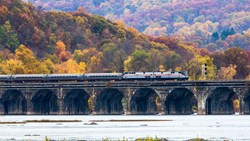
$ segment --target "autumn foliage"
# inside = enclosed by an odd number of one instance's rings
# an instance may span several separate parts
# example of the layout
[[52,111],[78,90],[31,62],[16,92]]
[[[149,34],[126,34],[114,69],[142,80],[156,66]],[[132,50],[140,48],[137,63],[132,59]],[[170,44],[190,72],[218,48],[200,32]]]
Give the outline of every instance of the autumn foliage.
[[[36,8],[29,3],[23,3],[18,0],[0,0],[0,66],[1,74],[13,74],[32,73],[37,74],[42,73],[46,74],[51,73],[75,73],[98,72],[148,71],[167,71],[171,70],[182,71],[187,71],[191,80],[204,80],[201,70],[202,64],[207,64],[207,75],[206,79],[241,79],[250,78],[250,52],[248,51],[250,35],[250,30],[231,28],[226,28],[217,33],[218,24],[210,21],[204,17],[194,18],[184,15],[189,17],[177,17],[178,22],[174,24],[175,28],[172,28],[177,34],[168,37],[164,34],[161,36],[151,36],[141,33],[135,28],[128,26],[121,20],[113,22],[100,16],[89,14],[84,8],[79,8],[73,12],[66,12],[44,11],[38,7]],[[146,31],[163,33],[164,28],[157,28],[157,31],[152,28]],[[235,17],[245,16],[244,12],[240,14],[235,13]],[[189,24],[183,23],[186,19],[190,19]],[[207,13],[206,9],[199,12]],[[243,34],[236,33],[244,30]],[[169,14],[164,16],[169,19]],[[125,12],[129,15],[129,10]],[[192,21],[198,21],[192,24]]]

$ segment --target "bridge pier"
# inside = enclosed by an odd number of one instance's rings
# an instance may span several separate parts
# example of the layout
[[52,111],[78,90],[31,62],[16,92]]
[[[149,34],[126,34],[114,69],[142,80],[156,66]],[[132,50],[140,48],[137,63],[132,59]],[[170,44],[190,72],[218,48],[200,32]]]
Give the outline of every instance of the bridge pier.
[[57,98],[58,112],[59,116],[60,115],[64,114],[63,107],[63,95],[65,95],[64,92],[63,88],[57,88],[56,92],[57,94]]
[[207,113],[206,105],[206,101],[208,96],[213,90],[213,88],[203,87],[195,87],[190,89],[194,94],[197,99],[197,114],[200,115],[206,115]]
[[248,88],[235,88],[233,89],[237,96],[238,96],[240,104],[240,113],[238,113],[242,115],[245,114],[250,114],[250,109],[246,102],[244,101],[246,100],[248,95],[247,96]]

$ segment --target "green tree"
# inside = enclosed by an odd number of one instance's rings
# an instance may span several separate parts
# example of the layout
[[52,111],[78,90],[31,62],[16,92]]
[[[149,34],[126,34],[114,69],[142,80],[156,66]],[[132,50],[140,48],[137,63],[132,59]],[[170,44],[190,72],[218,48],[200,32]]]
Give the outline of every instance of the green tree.
[[105,69],[115,71],[113,70],[114,68],[114,56],[116,53],[118,49],[116,44],[111,42],[109,43],[105,43],[101,48],[101,49],[103,53],[102,60],[102,64],[104,68]]
[[94,16],[93,19],[94,17],[94,22],[93,22],[91,30],[93,31],[91,32],[97,33],[95,34],[100,35],[103,31],[105,29],[109,27],[109,25],[107,21],[107,20],[100,16]]
[[14,31],[12,28],[10,21],[6,21],[4,24],[4,34],[2,42],[3,42],[2,44],[7,48],[11,50],[13,52],[14,52],[16,48],[20,45],[19,41],[17,37],[17,33],[15,32]]
[[131,58],[132,56],[130,63],[130,70],[135,71],[147,71],[146,67],[148,64],[147,59],[149,58],[149,54],[145,51],[141,50],[136,50],[132,53]]

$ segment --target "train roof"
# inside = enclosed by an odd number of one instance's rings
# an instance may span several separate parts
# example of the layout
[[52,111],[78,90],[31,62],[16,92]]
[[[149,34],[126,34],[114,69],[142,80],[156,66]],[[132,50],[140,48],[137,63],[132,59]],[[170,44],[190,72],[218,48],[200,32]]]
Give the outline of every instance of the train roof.
[[151,71],[153,72],[124,72],[124,74],[168,74],[177,73],[181,73],[183,72],[175,71],[169,71],[159,72],[155,72]]
[[56,77],[54,78],[61,77],[81,77],[84,75],[82,74],[48,74],[48,77]]
[[45,74],[14,74],[10,76],[14,77],[44,77],[47,75]]
[[121,73],[85,73],[85,76],[118,76],[119,74],[119,76],[123,74]]

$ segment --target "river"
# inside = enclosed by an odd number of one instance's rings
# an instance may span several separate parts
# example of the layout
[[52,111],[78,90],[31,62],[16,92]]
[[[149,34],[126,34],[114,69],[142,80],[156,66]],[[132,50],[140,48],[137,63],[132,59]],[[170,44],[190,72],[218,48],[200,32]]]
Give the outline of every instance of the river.
[[[66,116],[29,116],[0,116],[0,140],[17,140],[44,141],[46,137],[52,140],[70,140],[74,141],[79,140],[92,140],[97,141],[105,139],[115,140],[122,139],[123,137],[129,140],[133,140],[140,137],[151,137],[166,138],[172,141],[180,141],[198,137],[211,140],[233,140],[235,141],[250,140],[250,116],[242,115],[225,115],[219,116],[197,115],[178,116],[160,115],[151,115],[153,116],[143,115],[139,116],[129,115],[110,116],[96,115]],[[28,120],[50,120],[55,122],[23,122]],[[79,122],[60,122],[56,120],[79,120]],[[95,125],[91,125],[92,120],[97,120]]]

